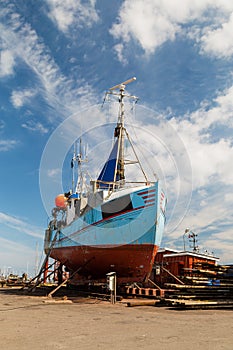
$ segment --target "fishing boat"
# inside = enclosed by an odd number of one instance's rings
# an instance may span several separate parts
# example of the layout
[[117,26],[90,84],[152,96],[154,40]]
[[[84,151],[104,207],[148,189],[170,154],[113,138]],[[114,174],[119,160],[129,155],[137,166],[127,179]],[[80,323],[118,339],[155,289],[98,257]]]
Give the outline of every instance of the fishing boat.
[[[57,196],[55,200],[56,205],[52,211],[52,218],[46,231],[44,246],[46,254],[63,264],[69,272],[74,284],[81,279],[92,280],[99,280],[106,279],[106,275],[113,270],[117,274],[118,283],[144,282],[149,278],[156,253],[160,244],[164,230],[165,220],[166,196],[161,187],[159,179],[149,180],[143,168],[133,144],[125,126],[125,98],[136,99],[136,97],[128,94],[125,90],[126,85],[137,79],[132,78],[109,89],[105,95],[117,96],[119,108],[116,126],[114,130],[114,143],[109,156],[96,180],[90,181],[90,191],[84,192],[81,185],[82,175],[80,171],[83,162],[81,148],[77,155],[75,151],[72,160],[72,168],[77,162],[77,185],[67,193]],[[143,177],[143,181],[129,181],[125,176],[125,167],[132,162],[137,163]],[[135,159],[131,162],[125,159],[125,143],[127,139],[132,149]]]

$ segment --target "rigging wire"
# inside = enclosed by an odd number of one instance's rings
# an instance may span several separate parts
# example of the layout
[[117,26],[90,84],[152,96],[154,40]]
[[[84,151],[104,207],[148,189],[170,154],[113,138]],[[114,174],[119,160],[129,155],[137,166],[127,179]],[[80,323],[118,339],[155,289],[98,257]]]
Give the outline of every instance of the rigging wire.
[[[148,166],[148,167],[152,173],[155,177],[157,180],[158,178],[158,177],[153,168],[151,165],[151,162],[149,162],[148,157],[145,156],[145,152],[144,154],[143,148],[140,148],[140,149],[136,146],[138,150],[141,154],[145,162]],[[131,118],[131,127],[134,134],[134,139],[138,140],[137,141],[138,144],[140,140],[136,132],[136,128]],[[137,102],[137,100],[133,105],[131,109],[132,111],[133,117],[134,115],[134,120],[136,120],[136,110],[135,106]],[[130,118],[131,117],[127,118],[130,119]],[[135,141],[134,144],[135,146]],[[130,117],[130,114],[129,115]]]

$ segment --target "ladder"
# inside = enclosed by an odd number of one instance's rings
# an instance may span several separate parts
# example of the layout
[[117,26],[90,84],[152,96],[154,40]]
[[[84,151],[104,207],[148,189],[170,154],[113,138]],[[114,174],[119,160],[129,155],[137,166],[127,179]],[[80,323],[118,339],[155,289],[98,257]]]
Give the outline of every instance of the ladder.
[[[52,267],[55,263],[55,262],[50,265],[47,267],[46,265],[48,260],[50,256],[51,251],[53,248],[56,242],[57,237],[60,231],[61,230],[57,230],[55,235],[47,252],[43,262],[40,269],[39,273],[26,285],[21,288],[24,289],[27,287],[29,292],[33,292],[37,286],[41,283],[41,277],[44,273],[47,270]],[[57,267],[52,273],[48,274],[48,277],[54,273],[54,272],[59,269]],[[34,283],[32,282],[37,281]]]

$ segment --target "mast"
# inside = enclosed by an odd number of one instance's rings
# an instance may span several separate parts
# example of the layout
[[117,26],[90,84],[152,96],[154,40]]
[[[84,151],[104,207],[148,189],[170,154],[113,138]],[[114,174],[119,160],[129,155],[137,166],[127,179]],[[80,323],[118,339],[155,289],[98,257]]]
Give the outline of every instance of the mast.
[[[115,172],[114,183],[115,183],[117,178],[121,183],[122,185],[124,184],[125,176],[125,169],[124,148],[124,142],[125,134],[124,119],[125,115],[124,104],[124,96],[136,98],[135,96],[127,96],[125,93],[125,86],[130,83],[136,80],[136,77],[134,77],[130,79],[117,85],[109,89],[109,93],[112,94],[117,94],[119,97],[119,113],[117,125],[115,129],[114,136],[119,138],[118,158],[116,163],[116,167],[117,167]],[[119,93],[118,94],[113,92],[113,91],[117,89],[119,89]]]
[[[121,187],[125,185],[125,165],[138,163],[145,178],[145,183],[148,183],[148,180],[137,155],[133,145],[125,128],[124,122],[125,120],[125,110],[124,99],[125,97],[134,99],[136,102],[138,99],[138,97],[125,93],[125,89],[126,85],[136,80],[136,78],[134,77],[130,79],[112,87],[105,94],[104,103],[107,95],[114,95],[118,97],[119,104],[119,108],[117,124],[115,128],[114,135],[116,139],[108,160],[106,161],[102,170],[97,180],[98,186],[102,188],[108,189],[109,191],[113,191],[115,187]],[[128,139],[135,155],[136,161],[126,161],[124,151],[124,141],[126,137]]]

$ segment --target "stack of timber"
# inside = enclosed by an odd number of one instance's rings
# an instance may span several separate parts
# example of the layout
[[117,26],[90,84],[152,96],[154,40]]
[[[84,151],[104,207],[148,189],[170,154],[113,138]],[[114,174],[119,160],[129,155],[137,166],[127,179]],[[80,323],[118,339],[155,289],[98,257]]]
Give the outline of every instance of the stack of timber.
[[229,300],[220,300],[222,301],[216,300],[218,301],[210,300],[185,300],[179,299],[181,300],[175,300],[170,299],[162,301],[159,303],[155,305],[158,306],[164,306],[182,310],[186,309],[233,309],[233,301]]
[[175,284],[167,284],[167,287],[172,288],[172,294],[169,295],[169,297],[176,298],[180,298],[180,296],[185,296],[186,298],[203,300],[208,299],[232,299],[233,301],[233,285],[221,285],[217,286],[213,285],[207,286],[185,285]]
[[233,266],[215,266],[210,268],[210,266],[201,266],[196,266],[195,269],[198,269],[198,275],[196,272],[195,276],[186,276],[182,279],[188,283],[186,284],[175,284],[167,283],[166,287],[173,290],[173,292],[169,294],[168,298],[162,300],[157,306],[163,306],[163,305],[181,308],[197,308],[201,309],[208,308],[233,308]]
[[168,305],[183,308],[233,308],[233,281],[229,276],[225,275],[224,278],[219,279],[209,280],[209,285],[185,284],[167,284],[167,288],[174,290],[169,296],[169,298],[162,300]]
[[184,269],[184,275],[182,279],[182,281],[188,284],[197,285],[217,285],[228,284],[233,285],[233,266],[231,265],[226,266],[224,265],[213,265],[206,263],[195,263],[192,269]]

